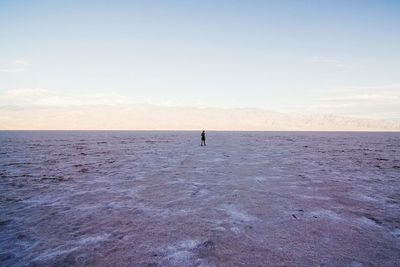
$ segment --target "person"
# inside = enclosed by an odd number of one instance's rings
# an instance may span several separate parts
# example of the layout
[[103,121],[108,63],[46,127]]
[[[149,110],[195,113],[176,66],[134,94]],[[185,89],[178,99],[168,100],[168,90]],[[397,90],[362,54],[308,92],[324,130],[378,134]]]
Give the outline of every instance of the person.
[[201,134],[201,145],[202,147],[204,143],[204,146],[206,146],[206,142],[205,131],[203,130]]

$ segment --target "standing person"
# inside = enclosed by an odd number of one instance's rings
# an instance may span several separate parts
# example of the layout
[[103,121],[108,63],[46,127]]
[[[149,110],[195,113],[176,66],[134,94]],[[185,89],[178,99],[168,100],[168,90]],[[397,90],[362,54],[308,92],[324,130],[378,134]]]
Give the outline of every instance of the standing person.
[[201,145],[202,147],[204,143],[204,146],[206,146],[206,142],[205,131],[203,130],[201,134]]

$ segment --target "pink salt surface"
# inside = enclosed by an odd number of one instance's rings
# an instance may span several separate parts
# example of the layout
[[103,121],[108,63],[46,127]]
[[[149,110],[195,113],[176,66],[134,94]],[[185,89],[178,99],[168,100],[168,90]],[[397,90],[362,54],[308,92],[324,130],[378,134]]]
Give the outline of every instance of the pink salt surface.
[[0,266],[270,266],[400,266],[400,133],[350,133],[208,132],[207,147],[200,147],[200,132],[0,132]]

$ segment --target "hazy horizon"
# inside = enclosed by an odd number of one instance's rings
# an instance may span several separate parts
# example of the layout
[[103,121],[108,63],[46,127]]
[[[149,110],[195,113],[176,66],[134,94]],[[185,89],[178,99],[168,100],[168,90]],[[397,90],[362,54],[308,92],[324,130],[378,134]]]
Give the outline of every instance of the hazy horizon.
[[303,114],[285,113],[255,108],[229,108],[174,106],[165,106],[150,104],[133,104],[129,105],[96,105],[76,106],[72,109],[68,107],[39,107],[41,106],[3,108],[3,115],[0,119],[1,130],[123,130],[202,130],[200,129],[223,131],[400,131],[400,120],[382,120],[363,118],[357,118],[327,114]]

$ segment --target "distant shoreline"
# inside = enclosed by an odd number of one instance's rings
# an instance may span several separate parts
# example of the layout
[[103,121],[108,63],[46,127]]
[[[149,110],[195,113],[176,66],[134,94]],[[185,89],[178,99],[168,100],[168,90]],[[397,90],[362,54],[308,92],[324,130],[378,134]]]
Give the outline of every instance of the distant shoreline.
[[[214,130],[210,129],[212,130],[207,130],[207,132],[243,132],[243,133],[247,132],[252,133],[256,132],[263,133],[400,133],[400,130],[370,130],[366,131],[358,130],[329,130],[325,131],[317,130],[292,130],[294,131],[288,130]],[[10,129],[12,130],[0,130],[0,132],[199,132],[202,130],[113,130],[115,129],[110,130],[98,129],[94,130],[88,129],[31,129],[25,129],[21,130],[21,129],[16,130]]]

